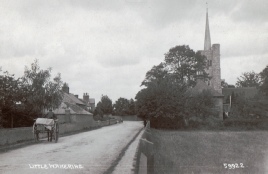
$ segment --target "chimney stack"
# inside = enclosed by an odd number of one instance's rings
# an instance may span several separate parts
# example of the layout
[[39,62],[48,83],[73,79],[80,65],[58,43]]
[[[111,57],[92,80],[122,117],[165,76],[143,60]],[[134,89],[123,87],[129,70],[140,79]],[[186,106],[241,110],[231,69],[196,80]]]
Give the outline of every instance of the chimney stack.
[[69,94],[69,87],[66,85],[62,87],[62,91],[68,94]]
[[88,93],[84,93],[83,98],[83,100],[87,103],[89,103],[89,97]]
[[69,94],[69,85],[66,83],[64,83],[62,87],[62,91],[68,94]]

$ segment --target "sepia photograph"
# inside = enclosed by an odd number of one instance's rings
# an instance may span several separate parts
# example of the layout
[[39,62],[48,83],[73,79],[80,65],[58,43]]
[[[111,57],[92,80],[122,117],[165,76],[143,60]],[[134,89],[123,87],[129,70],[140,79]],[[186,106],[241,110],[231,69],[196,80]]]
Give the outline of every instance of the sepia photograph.
[[160,174],[268,174],[268,1],[261,0],[98,0],[0,0],[0,174]]

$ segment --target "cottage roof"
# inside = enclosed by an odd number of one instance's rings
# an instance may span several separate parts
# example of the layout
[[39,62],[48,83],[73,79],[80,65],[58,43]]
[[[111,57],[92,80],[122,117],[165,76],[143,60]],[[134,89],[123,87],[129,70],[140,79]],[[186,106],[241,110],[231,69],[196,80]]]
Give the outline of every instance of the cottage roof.
[[89,112],[78,106],[77,105],[66,102],[63,102],[67,105],[68,109],[69,107],[71,111],[72,110],[74,113],[82,115],[91,115],[93,114]]
[[89,112],[78,106],[77,105],[66,102],[62,102],[60,106],[56,109],[52,111],[56,114],[66,114],[66,110],[69,110],[70,112],[70,114],[88,115],[92,115],[93,114]]
[[68,106],[63,102],[62,101],[61,105],[56,109],[52,111],[56,114],[65,114],[65,110],[68,109],[70,110],[70,114],[75,114],[75,113],[72,109],[68,108]]
[[202,80],[198,80],[196,85],[194,85],[196,86],[187,90],[187,93],[192,96],[193,95],[195,95],[204,91],[205,90],[209,90],[213,96],[214,97],[223,97],[223,95],[218,92],[210,86],[209,86],[203,81]]
[[[82,105],[82,106],[86,106],[86,104],[72,94],[70,94],[63,92],[63,100],[61,104],[57,109],[56,109],[52,111],[56,114],[64,114],[66,113],[65,110],[70,110],[70,114],[80,114],[91,115],[93,114],[89,112],[80,107]],[[78,106],[79,104],[80,106]]]
[[87,102],[82,99],[79,99],[83,104],[87,106]]
[[85,105],[85,104],[72,94],[68,93],[70,94],[64,92],[63,102],[67,102],[73,104]]

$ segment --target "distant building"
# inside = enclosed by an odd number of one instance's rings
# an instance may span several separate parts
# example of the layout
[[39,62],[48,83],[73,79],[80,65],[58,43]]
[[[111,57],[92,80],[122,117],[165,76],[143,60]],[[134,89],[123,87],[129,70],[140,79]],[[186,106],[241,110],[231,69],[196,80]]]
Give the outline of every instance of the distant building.
[[83,95],[83,99],[79,99],[86,105],[87,109],[88,110],[92,112],[95,110],[95,99],[93,98],[89,98],[89,97],[88,93],[84,93]]
[[91,106],[91,110],[94,111],[95,109],[95,98],[89,98],[89,105]]
[[70,110],[70,113],[73,114],[75,113],[80,114],[87,114],[92,115],[91,113],[87,111],[87,105],[80,100],[79,101],[78,95],[76,95],[69,93],[69,87],[66,87],[66,86],[62,88],[63,95],[63,99],[61,104],[59,108],[55,109],[54,112],[56,114],[60,114],[65,113],[65,110]]
[[53,111],[58,117],[60,122],[72,122],[71,119],[71,118],[75,120],[76,121],[80,120],[81,123],[85,118],[82,118],[87,116],[91,117],[94,115],[90,112],[92,107],[95,107],[95,103],[90,104],[89,102],[85,102],[83,99],[79,99],[78,95],[76,95],[69,93],[69,87],[66,85],[64,85],[62,89],[63,94],[63,98],[62,102],[58,108],[53,110]]
[[66,93],[67,94],[69,95],[65,96],[64,100],[72,101],[72,103],[74,103],[84,109],[88,111],[89,111],[93,112],[95,109],[95,99],[93,98],[89,98],[89,97],[88,93],[84,93],[83,95],[83,99],[79,99],[79,96],[78,95],[74,95],[69,93],[69,87],[67,86],[63,86],[62,91]]

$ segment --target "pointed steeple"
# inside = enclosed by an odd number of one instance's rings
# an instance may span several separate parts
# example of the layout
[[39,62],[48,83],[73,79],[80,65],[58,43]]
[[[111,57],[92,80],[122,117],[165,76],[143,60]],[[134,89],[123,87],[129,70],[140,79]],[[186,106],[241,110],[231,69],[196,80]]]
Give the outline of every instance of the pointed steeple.
[[204,50],[210,50],[211,48],[211,41],[210,34],[209,25],[208,12],[208,8],[207,6],[206,15],[206,22],[205,35]]

